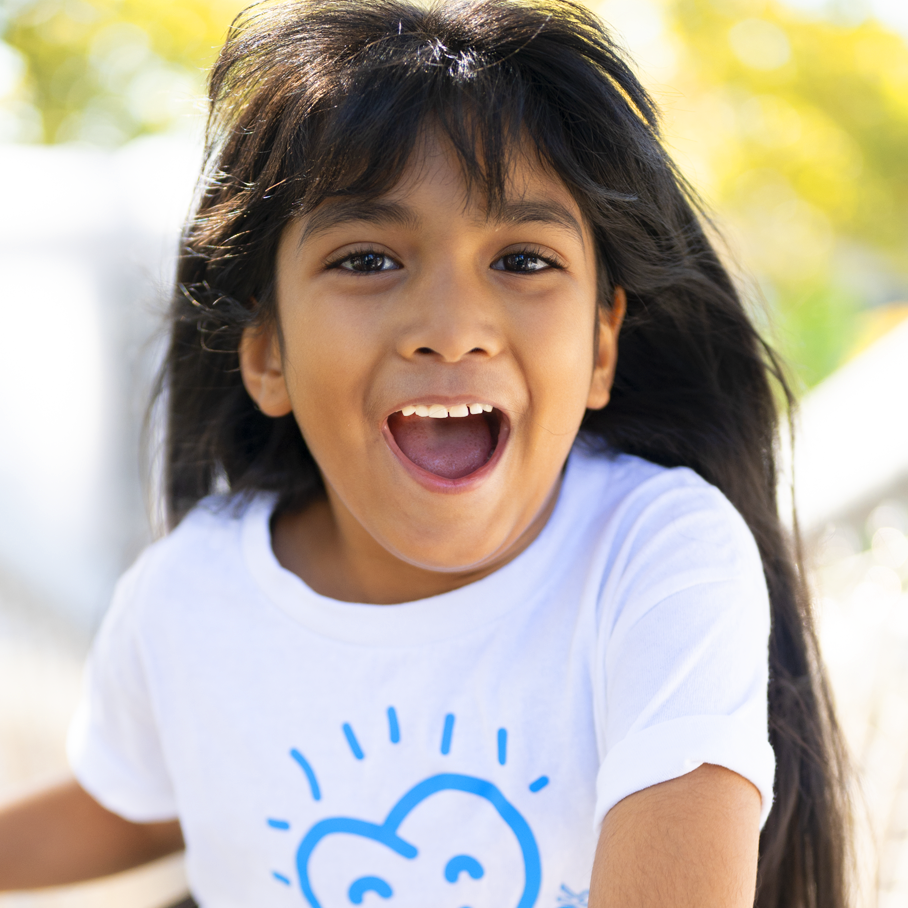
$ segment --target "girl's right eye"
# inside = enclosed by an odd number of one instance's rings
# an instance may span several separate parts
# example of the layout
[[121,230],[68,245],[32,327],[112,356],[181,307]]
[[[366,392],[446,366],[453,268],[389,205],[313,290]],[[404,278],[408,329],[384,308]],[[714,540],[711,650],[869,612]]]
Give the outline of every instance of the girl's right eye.
[[400,269],[400,265],[389,256],[383,253],[374,251],[363,251],[345,255],[342,259],[329,263],[329,268],[344,270],[360,274],[376,273]]

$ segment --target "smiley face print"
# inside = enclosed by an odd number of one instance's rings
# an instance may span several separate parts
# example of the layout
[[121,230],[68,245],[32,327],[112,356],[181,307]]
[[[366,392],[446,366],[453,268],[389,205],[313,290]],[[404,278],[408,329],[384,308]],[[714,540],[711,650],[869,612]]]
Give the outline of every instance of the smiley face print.
[[[383,817],[331,816],[318,820],[304,833],[295,853],[295,882],[288,874],[273,872],[273,877],[282,885],[297,888],[309,908],[342,908],[353,905],[423,908],[427,903],[442,908],[530,908],[537,904],[541,883],[540,853],[529,823],[494,783],[474,775],[451,772],[434,774],[417,782],[395,800]],[[295,749],[290,753],[306,775],[314,801],[323,798],[316,773],[302,753]],[[360,761],[365,757],[353,730],[347,723],[341,728],[353,755]],[[446,755],[451,749],[454,715],[446,716],[440,751]],[[507,758],[507,731],[500,728],[497,738],[498,763],[505,765]],[[390,740],[395,743],[401,738],[395,710],[388,709]],[[539,792],[549,783],[544,775],[528,785],[531,793]],[[269,818],[268,823],[273,829],[291,832],[288,822]]]

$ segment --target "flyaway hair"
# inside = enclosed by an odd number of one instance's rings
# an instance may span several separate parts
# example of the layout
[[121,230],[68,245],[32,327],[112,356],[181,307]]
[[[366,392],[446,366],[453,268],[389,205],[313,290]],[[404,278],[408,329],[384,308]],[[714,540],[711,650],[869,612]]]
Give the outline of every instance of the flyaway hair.
[[769,730],[777,761],[774,808],[761,835],[758,908],[845,908],[848,847],[845,760],[817,647],[805,586],[777,512],[775,451],[779,399],[792,401],[779,362],[754,329],[735,287],[704,232],[700,206],[662,147],[655,107],[600,21],[581,4],[562,0],[484,0],[420,6],[395,0],[301,0],[255,5],[237,19],[211,75],[207,157],[193,215],[184,233],[171,315],[171,343],[160,386],[167,398],[166,495],[171,524],[225,479],[233,492],[275,491],[283,508],[298,508],[322,492],[321,478],[292,415],[272,420],[258,410],[241,383],[237,351],[243,329],[275,320],[274,272],[277,241],[290,218],[306,214],[327,199],[373,200],[395,186],[426,128],[437,130],[452,143],[471,191],[481,193],[492,210],[504,199],[510,160],[527,150],[568,188],[591,226],[599,250],[601,305],[609,307],[616,285],[627,290],[627,309],[611,402],[604,410],[587,412],[580,440],[607,455],[620,450],[666,466],[688,466],[722,491],[745,518],[760,549],[771,600]]

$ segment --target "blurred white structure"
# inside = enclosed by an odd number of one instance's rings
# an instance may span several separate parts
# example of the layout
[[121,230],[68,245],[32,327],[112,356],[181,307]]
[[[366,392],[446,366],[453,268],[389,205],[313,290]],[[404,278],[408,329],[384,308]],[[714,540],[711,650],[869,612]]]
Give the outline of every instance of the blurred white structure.
[[114,152],[78,147],[0,146],[0,170],[4,175],[0,223],[0,428],[0,585],[24,586],[32,596],[66,611],[82,626],[93,626],[105,607],[114,581],[145,541],[148,533],[140,482],[138,440],[155,353],[152,347],[173,267],[180,225],[189,206],[200,150],[184,140],[148,139],[136,141]]
[[796,501],[802,529],[810,536],[831,521],[861,523],[884,498],[908,494],[908,324],[906,320],[819,385],[803,401],[796,431],[795,468]]
[[[160,330],[181,224],[188,207],[201,154],[200,142],[158,138],[136,141],[114,152],[88,148],[0,145],[0,171],[4,176],[0,207],[0,615],[0,799],[10,798],[67,770],[62,741],[78,696],[82,664],[91,631],[107,606],[114,581],[150,536],[141,484],[139,438],[152,374],[160,354]],[[33,894],[0,896],[1,904],[13,908],[162,908],[186,890],[180,857],[108,880]]]
[[822,651],[829,670],[839,715],[859,779],[856,794],[860,883],[855,905],[879,908],[904,908],[908,903],[908,592],[908,343],[908,321],[903,322],[813,390],[803,401],[797,421],[794,459],[795,493],[801,527],[805,534]]

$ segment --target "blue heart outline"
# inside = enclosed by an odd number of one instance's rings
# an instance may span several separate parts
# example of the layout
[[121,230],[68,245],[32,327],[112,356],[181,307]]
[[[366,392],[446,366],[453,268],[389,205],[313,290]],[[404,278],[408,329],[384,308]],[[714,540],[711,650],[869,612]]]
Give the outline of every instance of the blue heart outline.
[[445,773],[433,776],[417,784],[400,798],[381,825],[358,819],[346,817],[327,818],[316,823],[304,837],[297,851],[296,861],[302,893],[312,908],[322,908],[311,887],[308,874],[308,864],[313,850],[321,840],[330,835],[344,833],[371,839],[384,845],[403,857],[413,860],[418,854],[417,848],[397,835],[397,829],[409,813],[430,796],[445,790],[461,791],[481,797],[492,805],[516,836],[523,855],[525,870],[525,886],[521,897],[515,908],[532,908],[538,897],[541,881],[541,866],[538,848],[531,829],[522,816],[494,784],[478,778],[460,774]]

